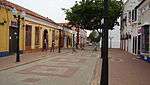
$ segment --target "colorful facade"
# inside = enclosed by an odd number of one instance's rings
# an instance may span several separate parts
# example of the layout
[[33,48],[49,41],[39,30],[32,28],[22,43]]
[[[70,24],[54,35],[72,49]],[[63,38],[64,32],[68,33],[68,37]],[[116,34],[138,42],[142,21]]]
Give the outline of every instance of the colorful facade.
[[[11,10],[14,8],[20,13],[23,11],[27,14],[26,15],[22,20],[21,18],[20,28],[20,32],[19,41],[20,49],[22,53],[27,52],[41,51],[43,49],[44,43],[45,41],[47,44],[49,50],[52,46],[52,41],[56,42],[55,43],[55,48],[58,48],[60,44],[62,48],[64,44],[62,40],[64,39],[63,34],[63,27],[56,23],[50,19],[42,16],[36,13],[22,7],[7,1],[2,1],[4,2],[0,3],[0,57],[6,56],[12,54],[16,52],[16,36],[17,22],[14,16],[13,15]],[[70,39],[72,39],[72,33],[71,31],[67,31],[66,33],[69,38]],[[68,44],[69,42],[68,47],[71,47],[72,40],[69,40],[67,42]],[[58,41],[61,40],[61,42]]]
[[[16,43],[16,36],[15,36],[17,32],[16,33],[17,26],[17,22],[16,20],[9,9],[9,8],[6,7],[1,5],[0,10],[0,14],[1,12],[0,17],[0,56],[6,56],[10,54],[8,53],[14,52],[15,49],[16,51],[16,46],[13,44]],[[24,37],[23,33],[24,27],[23,22],[24,24],[24,19],[22,19],[21,22],[20,27],[21,27],[20,31],[20,35],[19,40],[20,38],[20,45],[19,43],[20,47],[20,50],[23,50],[24,48],[23,44],[24,40],[23,37]]]

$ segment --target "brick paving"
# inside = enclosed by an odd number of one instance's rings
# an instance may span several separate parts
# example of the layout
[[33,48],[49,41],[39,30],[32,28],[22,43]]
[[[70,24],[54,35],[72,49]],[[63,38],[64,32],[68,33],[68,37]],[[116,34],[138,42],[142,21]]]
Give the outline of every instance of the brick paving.
[[[99,85],[100,80],[101,66],[101,59],[98,58],[99,51],[95,52],[96,51],[91,51],[91,48],[84,50],[77,50],[77,52],[72,52],[72,50],[62,50],[62,53],[46,53],[44,52],[40,53],[23,54],[21,60],[23,60],[19,63],[15,63],[15,58],[13,57],[0,58],[0,63],[1,63],[0,67],[1,69],[7,66],[13,67],[13,68],[2,70],[0,72],[0,85],[32,85],[30,84],[37,85]],[[150,85],[150,76],[149,78],[150,70],[150,63],[148,63],[140,59],[136,56],[129,53],[121,50],[119,49],[109,49],[109,85]],[[3,63],[4,66],[2,66]]]
[[[140,59],[139,58],[139,57],[129,53],[121,50],[119,49],[109,49],[109,85],[150,85],[150,63],[148,63]],[[100,85],[99,83],[100,78],[100,74],[101,68],[98,67],[101,67],[101,63],[97,62],[97,66],[96,66],[94,75],[93,80],[91,84],[92,85]]]
[[55,57],[51,57],[51,54],[47,55],[47,57],[43,59],[39,60],[35,62],[30,63],[15,67],[5,70],[0,71],[0,85],[40,85],[90,85],[93,75],[94,67],[95,69],[96,62],[98,59],[98,55],[97,53],[90,50],[77,50],[77,52],[72,52],[72,50],[68,50],[64,53],[55,55]]
[[150,85],[150,63],[148,63],[140,59],[138,59],[138,57],[127,52],[123,51],[119,49],[111,49],[109,54],[111,58],[109,63],[110,67],[109,72],[110,70],[110,85]]
[[27,53],[21,54],[20,57],[21,62],[14,62],[16,61],[16,57],[14,53],[14,55],[7,56],[5,57],[1,57],[0,60],[0,71],[3,70],[11,68],[25,64],[31,63],[42,59],[50,57],[54,57],[60,54],[66,53],[69,52],[69,49],[61,49],[64,50],[60,53],[59,54],[57,49],[55,49],[55,52],[50,52],[49,50],[47,51],[41,52],[40,50],[39,52]]

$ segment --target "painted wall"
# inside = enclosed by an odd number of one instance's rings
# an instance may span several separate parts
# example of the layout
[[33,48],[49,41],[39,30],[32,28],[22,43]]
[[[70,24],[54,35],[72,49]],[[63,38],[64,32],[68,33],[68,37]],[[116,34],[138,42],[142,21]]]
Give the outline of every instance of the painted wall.
[[[11,26],[11,21],[16,21],[16,18],[15,20],[13,16],[10,11],[10,10],[4,8],[0,8],[0,14],[1,12],[0,17],[0,22],[2,22],[6,21],[6,22],[4,25],[0,25],[0,52],[5,51],[9,51],[9,26]],[[20,29],[20,35],[19,40],[20,38],[19,46],[20,44],[20,50],[22,50],[24,46],[23,45],[24,38],[23,31],[24,29],[23,24],[24,20],[21,20]]]
[[[43,24],[36,23],[32,21],[27,21],[27,20],[25,22],[26,25],[31,25],[32,26],[32,34],[31,34],[32,36],[31,36],[31,49],[36,49],[37,46],[35,45],[35,37],[36,35],[35,35],[35,27],[39,27],[40,29],[39,31],[40,31],[40,35],[39,35],[39,45],[38,48],[42,48],[43,47],[43,34],[44,34],[44,30],[47,29],[48,32],[48,47],[51,47],[52,46],[52,31],[55,30],[55,35],[58,34],[56,30],[58,29],[52,28],[52,27],[49,27],[41,24]],[[56,46],[59,46],[57,45],[58,44],[58,40],[55,41],[56,42]],[[25,43],[25,40],[24,43]],[[25,44],[24,45],[25,46]],[[24,31],[25,31],[25,30]],[[24,32],[25,33],[25,32]]]

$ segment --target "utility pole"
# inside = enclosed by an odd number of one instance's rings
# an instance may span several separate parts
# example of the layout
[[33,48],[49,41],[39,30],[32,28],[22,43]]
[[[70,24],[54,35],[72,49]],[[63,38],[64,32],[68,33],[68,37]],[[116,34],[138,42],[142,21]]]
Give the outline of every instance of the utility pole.
[[108,77],[108,66],[109,68],[108,63],[108,14],[109,4],[109,0],[104,0],[104,15],[103,13],[104,19],[104,28],[102,30],[102,35],[103,33],[102,38],[102,47],[101,54],[102,62],[101,77],[100,85],[108,85],[108,80],[109,82]]

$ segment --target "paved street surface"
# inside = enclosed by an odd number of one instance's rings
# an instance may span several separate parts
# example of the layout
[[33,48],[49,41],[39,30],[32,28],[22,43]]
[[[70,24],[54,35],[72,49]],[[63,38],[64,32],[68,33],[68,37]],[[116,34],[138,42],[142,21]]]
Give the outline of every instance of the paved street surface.
[[[150,85],[150,63],[148,63],[140,59],[139,58],[139,57],[133,55],[127,52],[123,51],[119,49],[109,49],[109,85]],[[101,70],[101,61],[99,62],[97,62],[96,67],[95,71],[94,69],[95,74],[92,82],[92,85],[101,85],[99,84],[100,80],[99,82],[100,78],[100,75],[99,77]]]
[[[22,62],[25,62],[23,63],[16,63],[13,61],[10,60],[12,59],[16,60],[12,57],[8,58],[0,58],[0,68],[3,68],[0,72],[0,85],[101,85],[99,84],[101,69],[101,64],[102,60],[98,58],[99,51],[95,52],[96,51],[92,51],[92,48],[88,48],[84,50],[76,50],[78,51],[73,53],[71,49],[64,49],[60,54],[56,52],[54,53],[45,52],[39,53],[28,54],[22,55]],[[126,52],[119,49],[109,49],[109,85],[150,85],[150,76],[149,78],[150,70],[150,63],[148,63],[140,59],[138,59],[138,57]],[[4,69],[4,66],[8,66],[6,67],[8,68]],[[2,64],[8,64],[3,66],[2,67]],[[36,59],[32,57],[37,57],[37,59]],[[8,61],[10,62],[5,62]]]
[[[92,79],[95,66],[98,59],[98,55],[94,52],[89,50],[83,51],[85,50],[78,50],[75,54],[75,51],[73,54],[71,49],[70,52],[68,52],[56,55],[57,56],[50,57],[43,59],[27,64],[15,67],[5,70],[0,71],[0,85],[90,85],[90,83]],[[50,56],[52,55],[48,55],[46,56]]]
[[110,80],[109,85],[150,85],[150,63],[148,63],[140,59],[138,59],[138,57],[128,53],[120,50],[121,49],[112,49],[114,50],[110,50],[109,55],[111,57],[110,60],[110,64],[109,62],[110,67],[109,70],[110,74],[109,74],[110,76]]
[[64,54],[65,53],[70,52],[70,49],[61,49],[64,50],[60,53],[58,53],[58,49],[54,49],[56,50],[53,52],[48,51],[40,52],[42,51],[30,53],[25,53],[20,55],[20,62],[17,62],[16,64],[16,56],[15,55],[11,55],[6,57],[1,57],[0,60],[0,71],[6,69],[12,68],[18,66],[30,63],[40,60],[45,59],[50,57],[54,57],[58,55]]

